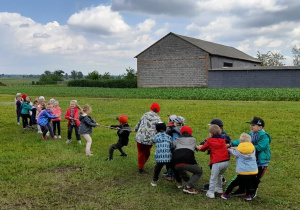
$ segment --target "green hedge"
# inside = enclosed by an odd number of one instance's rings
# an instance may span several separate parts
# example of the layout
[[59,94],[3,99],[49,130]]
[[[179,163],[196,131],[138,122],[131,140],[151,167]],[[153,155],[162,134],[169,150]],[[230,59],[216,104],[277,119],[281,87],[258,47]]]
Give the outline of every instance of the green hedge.
[[70,87],[95,87],[114,88],[137,88],[137,83],[136,79],[130,79],[132,80],[124,79],[117,79],[99,80],[89,80],[83,79],[85,80],[73,80],[69,81],[67,85]]

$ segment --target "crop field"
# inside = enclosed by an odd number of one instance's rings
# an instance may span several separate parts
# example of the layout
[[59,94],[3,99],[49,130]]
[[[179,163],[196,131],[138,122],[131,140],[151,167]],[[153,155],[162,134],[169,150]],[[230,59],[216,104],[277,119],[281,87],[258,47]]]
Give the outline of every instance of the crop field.
[[[274,89],[270,90],[264,97],[279,97],[274,101],[261,99],[262,101],[245,98],[227,100],[230,95],[229,90],[234,92],[238,95],[245,90],[231,89],[217,90],[201,89],[183,89],[185,94],[189,93],[196,97],[198,93],[202,98],[205,94],[211,94],[211,100],[179,100],[184,94],[177,89],[148,89],[144,90],[134,89],[117,89],[49,87],[11,86],[9,87],[0,87],[0,107],[1,111],[0,120],[0,209],[153,209],[299,209],[300,175],[300,150],[299,128],[300,121],[299,106],[300,89],[277,89],[285,93],[285,99],[279,100],[280,94]],[[47,100],[53,97],[59,101],[64,114],[68,107],[70,100],[77,99],[80,105],[89,104],[93,109],[91,116],[102,125],[108,125],[117,124],[116,117],[124,114],[128,115],[130,127],[134,127],[144,113],[148,111],[152,102],[158,102],[161,106],[160,118],[166,122],[168,113],[184,116],[188,125],[193,128],[193,135],[199,143],[208,137],[208,124],[212,118],[218,117],[224,121],[224,128],[232,139],[237,139],[241,133],[249,131],[249,125],[245,123],[255,116],[261,116],[266,122],[265,130],[272,135],[271,149],[272,155],[272,160],[258,190],[258,197],[249,202],[245,202],[241,197],[230,197],[226,201],[220,198],[212,199],[206,198],[205,193],[200,190],[209,179],[210,171],[208,165],[210,156],[199,152],[195,154],[197,161],[203,168],[203,174],[195,188],[201,191],[196,195],[187,195],[175,187],[175,183],[166,181],[161,174],[157,187],[151,187],[151,182],[155,163],[154,156],[155,147],[152,148],[151,156],[145,167],[147,173],[142,175],[137,172],[137,152],[134,133],[131,134],[129,145],[123,149],[129,154],[127,158],[119,157],[119,151],[115,151],[113,160],[109,162],[104,161],[108,156],[108,149],[110,145],[117,142],[116,131],[101,127],[94,128],[92,136],[93,140],[92,149],[94,156],[88,158],[85,154],[85,141],[82,137],[83,144],[79,145],[74,139],[70,144],[66,145],[67,121],[62,118],[62,139],[44,141],[36,131],[27,130],[23,132],[21,126],[16,123],[14,100],[14,95],[18,92],[27,93],[32,99],[44,94]],[[224,174],[228,182],[235,174],[235,158],[232,156],[229,168]],[[246,89],[254,97],[258,96],[261,89]],[[174,93],[178,91],[178,98],[174,97],[168,98],[165,92]],[[221,92],[222,98],[216,98],[216,92]]]

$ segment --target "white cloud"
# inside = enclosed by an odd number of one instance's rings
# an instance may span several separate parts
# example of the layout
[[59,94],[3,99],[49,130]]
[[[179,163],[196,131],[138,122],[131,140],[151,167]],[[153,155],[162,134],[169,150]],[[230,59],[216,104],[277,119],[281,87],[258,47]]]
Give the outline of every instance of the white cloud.
[[166,35],[169,31],[170,24],[169,23],[165,23],[163,27],[157,30],[156,30],[154,34],[157,36],[161,36],[161,37]]
[[89,32],[93,32],[102,35],[115,35],[125,33],[130,31],[130,25],[126,24],[121,15],[117,12],[112,11],[110,6],[106,6],[100,5],[100,6],[88,8],[72,15],[68,21],[68,25],[81,30]]
[[152,28],[156,25],[156,22],[154,20],[150,19],[146,19],[145,21],[139,24],[138,25],[137,27],[139,32],[146,33],[147,33],[151,32]]

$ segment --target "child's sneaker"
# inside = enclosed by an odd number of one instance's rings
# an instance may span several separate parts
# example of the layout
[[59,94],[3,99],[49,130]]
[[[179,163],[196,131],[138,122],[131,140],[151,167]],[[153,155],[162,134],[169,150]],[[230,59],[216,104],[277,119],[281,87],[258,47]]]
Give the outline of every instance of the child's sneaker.
[[46,136],[42,136],[42,139],[46,141],[47,139],[47,137]]
[[245,195],[244,198],[246,201],[251,201],[252,200],[252,196],[250,195]]
[[49,130],[46,134],[48,136],[50,136]]
[[58,138],[61,139],[61,135],[59,135]]
[[208,191],[209,189],[209,184],[206,184],[203,186],[204,187],[200,189],[203,191]]
[[129,156],[126,154],[120,154],[120,156],[125,157]]
[[87,156],[93,156],[93,154],[91,153],[86,153]]
[[70,139],[69,138],[66,142],[66,144],[68,144],[73,140]]
[[78,144],[82,144],[81,140],[78,140]]
[[106,158],[105,161],[110,161],[114,159],[111,158]]
[[17,124],[20,125],[19,121]]
[[182,189],[183,188],[183,184],[182,183],[178,183],[177,181],[176,186],[178,189]]
[[52,139],[51,137],[52,140],[56,140],[57,138],[55,135]]
[[151,186],[156,187],[157,185],[158,184],[154,181],[152,181],[151,184]]
[[42,134],[42,131],[39,131],[36,133],[41,134]]
[[223,193],[221,196],[222,199],[227,200],[228,196],[227,194]]
[[215,198],[215,194],[211,192],[207,192],[206,195],[208,198],[213,198],[211,199]]
[[190,194],[198,194],[198,191],[193,188],[191,188],[185,187],[183,190],[183,192]]
[[56,137],[58,136],[54,135],[55,138],[58,138]]

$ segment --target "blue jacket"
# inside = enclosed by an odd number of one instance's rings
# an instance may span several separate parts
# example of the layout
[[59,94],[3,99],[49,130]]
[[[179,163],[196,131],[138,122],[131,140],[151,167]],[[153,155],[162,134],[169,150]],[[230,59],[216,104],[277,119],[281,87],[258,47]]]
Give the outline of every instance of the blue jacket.
[[153,142],[156,146],[156,150],[155,155],[156,162],[160,163],[164,163],[171,162],[172,155],[171,151],[172,143],[172,138],[165,132],[158,132],[153,138]]
[[22,103],[21,108],[21,114],[29,114],[29,111],[32,110],[33,107],[29,104],[29,103],[26,102]]
[[47,125],[50,120],[53,119],[58,118],[54,115],[52,115],[52,110],[46,111],[48,110],[44,110],[39,114],[38,119],[38,123],[40,126],[44,126]]
[[[268,164],[270,161],[271,157],[270,146],[271,140],[271,136],[263,130],[260,130],[257,134],[257,141],[253,141],[253,139],[252,138],[252,142],[254,146],[256,151],[256,155],[257,161],[258,166]],[[238,146],[240,142],[240,140],[234,140],[236,141],[232,141],[231,145],[234,146]],[[250,132],[248,134],[252,137],[254,133]]]
[[241,175],[254,175],[258,173],[258,169],[256,161],[255,150],[255,149],[252,143],[248,142],[243,142],[245,143],[240,143],[237,149],[228,149],[229,153],[235,156],[236,156],[236,172]]

